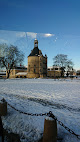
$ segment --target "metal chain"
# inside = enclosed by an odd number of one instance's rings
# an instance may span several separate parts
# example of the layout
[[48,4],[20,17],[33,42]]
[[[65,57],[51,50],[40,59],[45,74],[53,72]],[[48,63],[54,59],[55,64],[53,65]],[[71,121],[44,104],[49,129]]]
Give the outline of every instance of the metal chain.
[[34,113],[29,113],[23,112],[17,109],[8,103],[7,103],[9,106],[20,113],[27,114],[25,115],[37,116],[45,116],[43,115],[48,116],[48,113],[41,113],[37,114],[39,113],[32,114]]
[[[70,133],[74,135],[79,139],[80,139],[80,135],[79,135],[75,133],[73,132],[75,131],[73,131],[66,126],[60,121],[56,118],[58,117],[55,117],[55,116],[50,110],[49,113],[41,113],[37,114],[39,113],[32,114],[34,113],[29,113],[23,112],[17,109],[11,105],[7,102],[7,104],[12,108],[20,113],[32,116],[48,116],[54,119],[55,120],[62,126]],[[3,98],[1,101],[4,102],[6,102]]]
[[3,98],[1,101],[0,99],[0,101],[5,102],[7,102],[8,106],[9,106],[20,113],[32,116],[48,116],[49,113],[38,113],[40,114],[36,113],[35,114],[31,113],[27,113],[17,109],[10,104]]
[[48,116],[54,119],[55,120],[62,126],[70,133],[74,135],[79,139],[80,139],[80,135],[79,135],[75,133],[73,132],[75,131],[73,131],[66,126],[60,121],[56,118],[58,117],[55,117],[53,113],[50,111]]

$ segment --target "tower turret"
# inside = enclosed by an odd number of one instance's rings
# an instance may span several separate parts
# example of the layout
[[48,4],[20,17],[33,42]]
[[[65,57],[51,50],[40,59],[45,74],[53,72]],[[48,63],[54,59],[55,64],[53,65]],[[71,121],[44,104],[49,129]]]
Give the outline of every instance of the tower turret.
[[34,41],[34,48],[37,47],[38,47],[38,40],[36,38]]

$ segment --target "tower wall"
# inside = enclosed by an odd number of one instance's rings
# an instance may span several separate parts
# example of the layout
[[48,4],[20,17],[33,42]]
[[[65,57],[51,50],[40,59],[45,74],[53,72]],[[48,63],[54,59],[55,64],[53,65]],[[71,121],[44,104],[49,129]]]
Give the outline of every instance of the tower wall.
[[39,72],[39,57],[37,56],[29,56],[28,59],[28,73],[27,77],[30,78],[39,78],[40,77]]
[[47,57],[41,56],[39,58],[39,71],[40,77],[46,77],[47,75]]

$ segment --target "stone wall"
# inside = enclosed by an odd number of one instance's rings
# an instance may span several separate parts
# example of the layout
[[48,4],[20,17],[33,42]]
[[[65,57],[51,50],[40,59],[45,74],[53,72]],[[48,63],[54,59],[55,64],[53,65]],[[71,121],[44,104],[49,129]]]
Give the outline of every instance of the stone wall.
[[27,77],[30,78],[35,78],[44,77],[45,76],[46,78],[47,74],[47,58],[46,58],[43,56],[29,56],[28,59],[28,73]]
[[28,72],[27,77],[30,78],[36,78],[34,77],[38,78],[39,76],[39,57],[37,56],[29,56],[28,59]]

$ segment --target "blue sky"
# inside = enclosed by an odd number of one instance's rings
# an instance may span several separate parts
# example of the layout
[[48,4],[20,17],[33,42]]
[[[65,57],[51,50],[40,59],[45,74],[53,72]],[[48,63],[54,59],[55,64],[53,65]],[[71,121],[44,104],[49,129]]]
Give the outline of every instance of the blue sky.
[[80,69],[80,19],[80,0],[0,0],[0,43],[4,43],[17,45],[25,54],[25,59],[24,64],[27,65],[27,57],[34,46],[34,39],[37,38],[39,42],[39,49],[41,49],[43,54],[47,54],[48,58],[48,66],[52,66],[53,64],[53,57],[57,55],[58,54],[65,54],[69,56],[67,57],[73,61],[75,65],[74,66],[75,69]]

